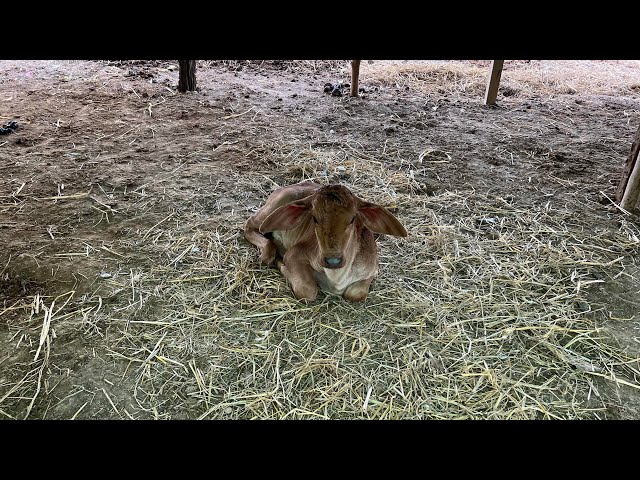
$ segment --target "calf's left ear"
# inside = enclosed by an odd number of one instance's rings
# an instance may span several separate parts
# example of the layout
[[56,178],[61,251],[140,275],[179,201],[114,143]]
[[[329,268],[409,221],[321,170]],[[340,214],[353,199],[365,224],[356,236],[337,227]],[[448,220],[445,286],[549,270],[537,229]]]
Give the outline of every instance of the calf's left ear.
[[359,216],[366,227],[370,230],[375,233],[383,234],[401,237],[407,237],[407,231],[399,221],[385,208],[375,204],[367,202],[361,202],[358,211]]
[[266,233],[278,230],[291,230],[299,225],[309,212],[309,207],[308,202],[302,201],[297,201],[281,206],[270,214],[262,223],[259,228],[260,233]]

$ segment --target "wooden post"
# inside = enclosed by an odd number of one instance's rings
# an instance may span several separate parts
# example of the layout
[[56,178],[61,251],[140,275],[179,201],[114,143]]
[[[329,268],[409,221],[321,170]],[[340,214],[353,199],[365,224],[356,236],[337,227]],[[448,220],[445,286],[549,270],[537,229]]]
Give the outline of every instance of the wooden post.
[[635,209],[639,199],[640,195],[640,163],[636,162],[634,169],[629,177],[629,179],[625,193],[620,203],[620,207],[626,210],[631,211]]
[[485,105],[494,105],[496,101],[499,86],[504,60],[493,60],[492,62],[490,75],[488,81],[484,101]]
[[182,93],[189,91],[196,91],[196,60],[179,60],[179,76],[178,91]]
[[640,194],[640,164],[637,160],[640,152],[640,126],[635,134],[630,154],[623,170],[622,177],[616,192],[616,199],[619,203],[621,208],[628,210],[634,209],[638,201]]
[[351,60],[352,71],[351,86],[351,97],[357,97],[358,95],[359,70],[361,60]]

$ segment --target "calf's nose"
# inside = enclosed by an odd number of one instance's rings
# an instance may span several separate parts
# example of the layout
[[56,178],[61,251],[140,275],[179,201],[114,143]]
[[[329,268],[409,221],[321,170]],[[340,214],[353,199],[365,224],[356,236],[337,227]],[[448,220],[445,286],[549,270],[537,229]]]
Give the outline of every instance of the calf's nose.
[[325,266],[328,268],[339,268],[341,265],[343,260],[342,257],[325,257]]

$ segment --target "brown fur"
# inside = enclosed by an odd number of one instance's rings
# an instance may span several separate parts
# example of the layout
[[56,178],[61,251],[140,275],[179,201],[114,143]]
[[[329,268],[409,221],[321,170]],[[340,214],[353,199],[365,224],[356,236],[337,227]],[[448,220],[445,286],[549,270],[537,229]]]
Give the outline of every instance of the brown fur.
[[324,186],[308,181],[278,189],[271,194],[262,208],[246,221],[244,234],[246,239],[259,248],[261,262],[267,265],[275,264],[290,282],[296,298],[312,300],[316,297],[319,285],[322,290],[341,295],[347,300],[360,301],[366,299],[370,285],[378,274],[378,254],[373,232],[405,237],[407,232],[397,219],[383,207],[360,199],[351,193],[346,187],[339,185]]

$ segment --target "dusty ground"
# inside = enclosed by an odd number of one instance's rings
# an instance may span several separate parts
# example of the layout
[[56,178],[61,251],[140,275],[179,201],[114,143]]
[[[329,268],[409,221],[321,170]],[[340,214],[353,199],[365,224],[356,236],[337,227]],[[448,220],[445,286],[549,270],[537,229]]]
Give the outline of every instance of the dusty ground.
[[[278,282],[277,274],[263,271],[239,233],[242,224],[275,186],[303,180],[317,170],[306,171],[299,152],[333,155],[322,180],[340,181],[349,173],[333,167],[359,159],[377,161],[389,177],[379,177],[385,188],[393,185],[391,175],[410,177],[412,182],[396,184],[397,214],[411,230],[418,230],[422,220],[411,217],[411,204],[450,194],[467,195],[473,204],[472,192],[535,215],[550,209],[562,209],[565,223],[588,236],[628,236],[632,246],[611,247],[611,268],[582,291],[594,325],[632,359],[640,355],[640,268],[636,265],[638,217],[620,214],[601,193],[612,197],[640,115],[640,91],[633,82],[611,93],[557,84],[552,94],[536,90],[535,82],[508,80],[521,64],[507,64],[497,109],[482,106],[482,83],[456,74],[442,63],[442,84],[429,83],[438,73],[399,77],[412,82],[388,82],[372,65],[362,64],[363,98],[334,97],[322,92],[325,82],[349,81],[345,62],[200,62],[198,73],[200,92],[176,95],[177,73],[171,62],[0,61],[0,124],[17,119],[18,131],[0,137],[0,415],[5,418],[196,418],[208,415],[232,418],[261,417],[256,409],[238,410],[231,402],[218,409],[195,395],[215,379],[216,358],[208,339],[192,338],[193,345],[183,346],[193,362],[181,366],[198,381],[193,390],[165,392],[165,384],[141,384],[141,376],[150,365],[161,343],[151,333],[146,346],[128,345],[120,333],[147,324],[151,329],[169,319],[161,304],[163,292],[138,282],[150,270],[172,277],[184,257],[205,248],[205,231],[230,247],[206,254],[222,264],[239,249],[263,282]],[[602,399],[597,418],[640,418],[640,392],[637,378],[626,377],[626,384],[598,378]],[[387,258],[380,275],[393,276],[393,258]],[[275,288],[279,297],[291,296],[283,279]],[[443,209],[437,214],[461,217],[465,212]],[[631,77],[640,78],[640,66],[628,66]],[[361,195],[376,201],[375,190],[362,190]],[[326,418],[341,418],[339,411],[324,411]],[[407,414],[403,418],[430,418],[426,413]],[[194,303],[185,307],[185,312],[203,311]],[[543,71],[548,64],[522,66]],[[486,61],[469,64],[486,71]],[[258,302],[265,293],[255,289],[253,294]],[[403,245],[389,240],[382,248]],[[278,415],[264,407],[265,417]],[[46,309],[53,311],[48,325]],[[136,355],[148,361],[132,362]],[[223,385],[215,395],[225,396]]]

